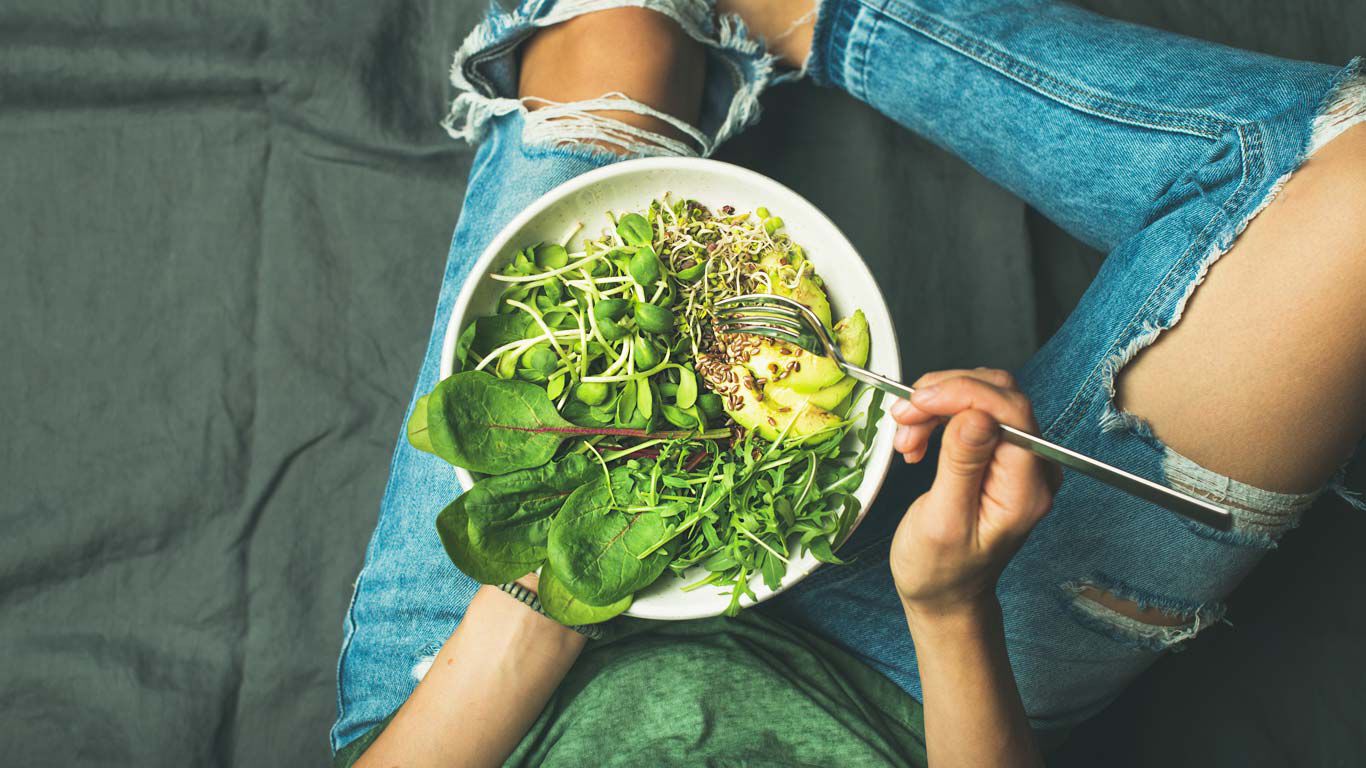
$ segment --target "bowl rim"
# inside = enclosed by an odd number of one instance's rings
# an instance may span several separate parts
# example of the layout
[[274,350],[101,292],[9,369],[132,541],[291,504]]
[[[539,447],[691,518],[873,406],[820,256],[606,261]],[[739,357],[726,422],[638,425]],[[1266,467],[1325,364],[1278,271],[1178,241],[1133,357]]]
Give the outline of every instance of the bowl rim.
[[[858,270],[865,282],[873,288],[874,296],[890,320],[891,312],[878,282],[862,256],[839,227],[820,208],[786,185],[759,172],[730,163],[707,158],[683,157],[651,157],[625,160],[592,170],[568,180],[544,193],[510,220],[492,239],[470,267],[446,323],[438,372],[438,382],[454,374],[454,351],[458,333],[458,320],[468,312],[477,286],[518,233],[531,221],[567,197],[618,176],[644,172],[691,171],[739,179],[770,188],[795,200],[806,208],[802,215],[824,226],[837,244],[855,256],[854,263],[840,267]],[[849,540],[868,515],[890,472],[892,455],[881,456],[871,455],[866,466],[864,483],[868,482],[870,468],[877,479],[869,487],[868,501],[861,503],[860,511],[845,540]],[[824,565],[811,557],[812,563],[803,571],[787,574],[777,589],[770,589],[761,583],[754,588],[755,598],[742,597],[742,607],[749,608],[772,598],[796,586]],[[879,348],[877,370],[887,375],[900,375],[900,357],[895,322],[890,324],[891,342],[885,351]],[[680,610],[666,614],[654,611],[637,614],[634,603],[623,615],[656,620],[687,620],[719,615],[722,611],[700,610]],[[465,491],[476,481],[470,471],[455,467],[457,479]],[[879,434],[889,416],[885,413],[879,420]]]

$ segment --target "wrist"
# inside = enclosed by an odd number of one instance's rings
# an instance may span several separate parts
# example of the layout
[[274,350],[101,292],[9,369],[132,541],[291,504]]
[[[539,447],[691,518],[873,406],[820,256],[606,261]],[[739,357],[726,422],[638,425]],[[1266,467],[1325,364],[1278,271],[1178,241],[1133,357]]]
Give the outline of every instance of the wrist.
[[1000,605],[993,592],[986,592],[970,598],[950,601],[930,601],[901,599],[909,630],[918,643],[939,638],[961,638],[965,636],[978,636],[985,632],[996,631],[1002,621]]
[[566,651],[579,652],[588,640],[583,635],[536,611],[513,596],[495,586],[485,585],[478,590],[467,612],[467,618],[470,613],[476,612],[503,627],[508,635],[508,639],[556,652]]

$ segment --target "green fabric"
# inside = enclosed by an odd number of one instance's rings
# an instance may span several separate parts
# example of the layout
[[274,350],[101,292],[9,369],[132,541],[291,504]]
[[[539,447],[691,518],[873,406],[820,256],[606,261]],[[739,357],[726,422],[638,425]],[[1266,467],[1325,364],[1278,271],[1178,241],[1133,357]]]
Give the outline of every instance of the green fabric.
[[[921,705],[875,671],[823,640],[753,610],[737,618],[650,624],[647,630],[620,640],[590,644],[506,765],[578,768],[585,766],[687,766],[749,767],[838,766],[847,768],[926,765]],[[339,752],[333,767],[349,768],[381,732],[387,720]]]

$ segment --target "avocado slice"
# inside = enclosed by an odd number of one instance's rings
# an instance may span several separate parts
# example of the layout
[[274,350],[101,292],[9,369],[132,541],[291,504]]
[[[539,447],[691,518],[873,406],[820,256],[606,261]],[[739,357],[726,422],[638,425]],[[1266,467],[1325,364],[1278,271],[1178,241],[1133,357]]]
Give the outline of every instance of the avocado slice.
[[[831,327],[832,317],[829,302],[824,290],[813,278],[814,273],[809,267],[802,269],[801,262],[789,264],[786,256],[777,252],[769,252],[761,258],[759,264],[769,276],[772,293],[790,298],[810,308],[827,328]],[[796,281],[796,288],[790,287]],[[798,280],[799,270],[801,275]]]
[[[847,397],[856,385],[856,381],[844,375],[833,362],[822,356],[816,356],[791,346],[774,343],[762,345],[759,352],[750,358],[746,365],[754,375],[768,380],[768,391],[786,407],[809,402],[820,409],[833,410]],[[835,337],[843,356],[849,363],[861,366],[866,364],[869,355],[870,337],[866,316],[859,310],[835,326]],[[801,366],[775,381],[773,371],[781,371],[794,357]],[[790,392],[801,397],[788,397],[783,394],[783,390]]]
[[[857,384],[855,379],[845,376],[837,382],[826,386],[808,395],[802,395],[787,386],[786,378],[770,384],[767,394],[782,405],[793,407],[805,402],[822,409],[833,411],[847,398]],[[851,364],[862,366],[866,364],[869,355],[870,337],[866,318],[860,309],[841,321],[834,326],[836,341],[845,360]]]
[[786,406],[762,394],[760,390],[746,385],[753,382],[747,370],[740,365],[731,367],[741,383],[734,391],[740,403],[738,408],[731,408],[728,401],[726,409],[733,419],[744,428],[757,432],[761,438],[771,441],[776,440],[781,431],[792,421],[792,425],[787,434],[787,439],[796,440],[837,427],[841,420],[829,411],[806,403],[799,403],[795,406]]
[[842,355],[848,363],[862,367],[866,365],[870,350],[870,336],[868,322],[862,310],[856,310],[853,314],[845,318],[834,326],[834,334]]
[[750,373],[768,383],[774,382],[800,393],[812,394],[823,388],[837,383],[845,376],[838,364],[832,359],[810,353],[792,344],[764,338],[758,341],[743,363]]
[[780,382],[769,384],[765,389],[765,395],[779,405],[794,408],[809,403],[813,406],[828,411],[833,411],[848,397],[857,384],[857,380],[847,376],[838,382],[809,394],[799,393],[785,386]]

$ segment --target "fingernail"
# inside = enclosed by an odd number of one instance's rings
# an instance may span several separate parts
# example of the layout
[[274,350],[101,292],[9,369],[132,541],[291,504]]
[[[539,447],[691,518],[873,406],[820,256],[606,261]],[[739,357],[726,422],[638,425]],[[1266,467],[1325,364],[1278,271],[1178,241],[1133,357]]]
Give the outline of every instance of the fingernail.
[[911,402],[918,403],[928,403],[934,400],[938,396],[939,391],[937,386],[931,386],[918,389],[912,394]]
[[898,419],[905,418],[911,415],[913,407],[908,400],[899,399],[892,405],[891,412],[894,417]]

